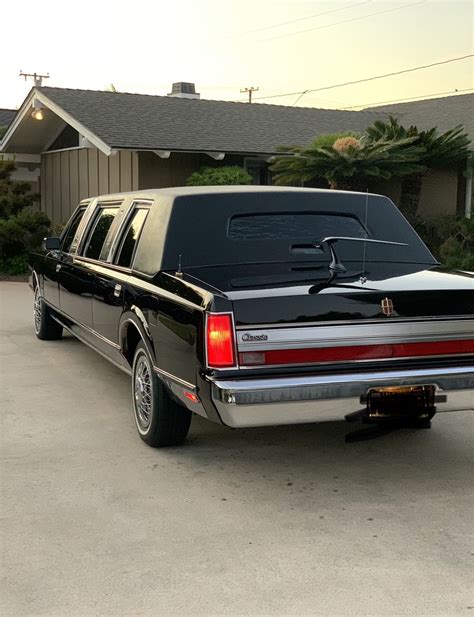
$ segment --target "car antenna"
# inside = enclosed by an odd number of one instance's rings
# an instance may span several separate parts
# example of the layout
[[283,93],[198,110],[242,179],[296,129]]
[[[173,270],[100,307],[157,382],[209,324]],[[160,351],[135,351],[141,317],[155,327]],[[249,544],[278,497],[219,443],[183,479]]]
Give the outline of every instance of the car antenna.
[[178,261],[178,270],[176,271],[175,276],[179,278],[183,278],[182,267],[182,256],[183,255],[179,254]]
[[[360,282],[363,286],[367,281],[367,277],[365,276],[366,258],[366,247],[367,245],[364,241],[363,246],[363,252],[362,273],[360,278]],[[368,213],[369,192],[367,187],[366,191],[365,210],[365,229],[367,234]]]

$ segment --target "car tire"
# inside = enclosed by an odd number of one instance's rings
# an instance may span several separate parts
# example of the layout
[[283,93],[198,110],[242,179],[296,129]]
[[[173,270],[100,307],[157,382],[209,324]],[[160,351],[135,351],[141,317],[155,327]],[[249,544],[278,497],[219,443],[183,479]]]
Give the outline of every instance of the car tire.
[[34,327],[37,338],[43,340],[57,340],[62,338],[63,328],[58,322],[53,319],[51,310],[44,301],[39,285],[37,285],[34,294]]
[[191,419],[191,412],[171,398],[164,385],[153,370],[153,363],[144,343],[139,343],[135,351],[132,374],[132,393],[134,416],[138,432],[142,440],[152,447],[163,447],[180,445],[184,442],[189,430]]

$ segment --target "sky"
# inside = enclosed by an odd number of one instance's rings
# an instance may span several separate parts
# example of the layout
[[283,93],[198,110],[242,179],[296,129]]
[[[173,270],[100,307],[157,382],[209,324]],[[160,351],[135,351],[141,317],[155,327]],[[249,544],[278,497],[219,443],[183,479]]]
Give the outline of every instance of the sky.
[[18,77],[19,71],[51,74],[43,85],[102,90],[113,84],[118,91],[166,95],[175,81],[192,81],[203,99],[246,100],[240,89],[249,86],[259,87],[254,94],[254,102],[329,108],[362,107],[399,99],[431,96],[474,88],[474,67],[473,58],[398,76],[299,95],[273,96],[324,87],[450,59],[474,53],[474,3],[470,0],[406,0],[402,1],[364,0],[305,1],[301,0],[82,0],[75,3],[55,0],[4,2],[1,11],[0,108],[18,108],[33,84]]

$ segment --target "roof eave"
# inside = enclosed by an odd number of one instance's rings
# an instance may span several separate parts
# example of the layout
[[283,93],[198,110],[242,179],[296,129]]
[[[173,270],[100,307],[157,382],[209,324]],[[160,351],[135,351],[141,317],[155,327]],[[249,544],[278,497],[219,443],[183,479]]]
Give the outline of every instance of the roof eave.
[[166,146],[147,147],[125,146],[118,144],[113,144],[112,146],[113,150],[125,150],[139,152],[145,152],[168,151],[172,153],[189,154],[198,154],[223,153],[226,155],[247,156],[252,157],[252,156],[264,158],[282,154],[276,151],[260,151],[238,150],[234,149],[230,150],[219,148],[212,149],[208,148],[183,149]]
[[114,149],[53,101],[42,92],[36,88],[32,88],[13,121],[9,126],[3,138],[0,142],[0,152],[4,151],[10,142],[17,128],[30,111],[34,100],[38,100],[43,105],[68,124],[78,131],[78,133],[86,139],[98,149],[106,155],[109,156],[113,153]]
[[15,117],[8,127],[3,137],[0,141],[0,152],[4,152],[10,141],[16,129],[31,107],[34,94],[34,87],[29,93],[17,113]]

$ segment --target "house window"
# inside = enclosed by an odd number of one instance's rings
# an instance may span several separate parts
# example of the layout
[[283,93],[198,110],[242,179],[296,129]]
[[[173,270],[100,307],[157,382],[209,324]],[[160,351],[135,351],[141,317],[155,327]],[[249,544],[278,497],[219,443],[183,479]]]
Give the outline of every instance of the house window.
[[266,161],[262,159],[254,158],[246,158],[244,161],[244,166],[246,170],[252,177],[252,184],[257,185],[268,185],[272,183],[272,177]]

